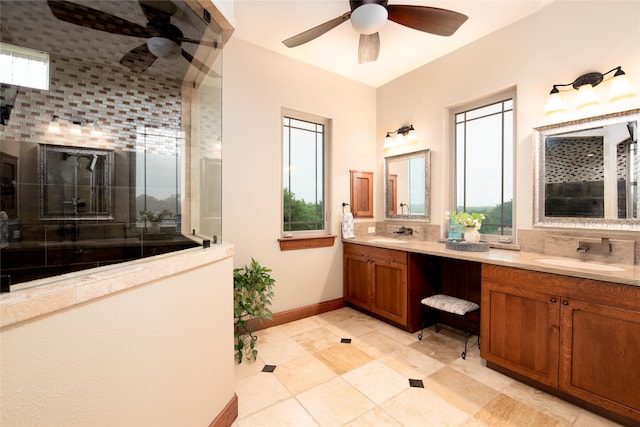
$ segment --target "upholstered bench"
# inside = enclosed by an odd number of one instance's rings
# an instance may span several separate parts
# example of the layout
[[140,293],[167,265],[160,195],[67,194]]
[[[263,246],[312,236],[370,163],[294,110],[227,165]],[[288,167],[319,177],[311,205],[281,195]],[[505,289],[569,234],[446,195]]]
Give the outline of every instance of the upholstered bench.
[[[453,331],[465,336],[465,346],[461,356],[464,360],[466,356],[468,339],[474,335],[478,335],[478,348],[480,347],[479,330],[479,305],[473,302],[443,294],[438,294],[421,299],[421,304],[430,309],[448,313],[458,316],[465,322],[469,322],[474,327],[472,331],[448,327]],[[422,340],[426,319],[422,321],[422,328],[417,339]],[[477,321],[470,320],[469,314],[478,313]],[[437,321],[434,326],[436,332],[439,332],[440,327]]]

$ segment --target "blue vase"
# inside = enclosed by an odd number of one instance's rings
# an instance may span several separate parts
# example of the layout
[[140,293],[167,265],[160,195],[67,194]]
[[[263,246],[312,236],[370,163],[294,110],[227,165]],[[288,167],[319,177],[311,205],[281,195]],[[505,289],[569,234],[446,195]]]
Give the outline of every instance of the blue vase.
[[449,230],[448,239],[452,240],[457,239],[462,239],[463,233],[463,227],[459,224],[455,223],[451,217],[450,219]]

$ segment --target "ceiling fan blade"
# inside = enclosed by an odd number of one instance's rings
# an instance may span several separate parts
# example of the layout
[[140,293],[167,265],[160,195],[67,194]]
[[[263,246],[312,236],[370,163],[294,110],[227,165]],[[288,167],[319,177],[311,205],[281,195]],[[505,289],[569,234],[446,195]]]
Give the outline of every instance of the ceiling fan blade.
[[379,55],[380,43],[379,35],[376,31],[376,33],[366,35],[361,33],[359,40],[358,63],[361,64],[368,62],[376,61]]
[[199,40],[181,37],[176,40],[177,41],[182,42],[186,42],[196,44],[218,48],[218,41],[216,40],[211,41],[205,40]]
[[208,74],[210,70],[206,65],[196,59],[188,52],[183,49],[182,50],[182,56],[186,59],[194,66],[201,71],[206,74]]
[[148,20],[148,21],[156,23],[170,23],[170,17],[176,13],[177,7],[171,1],[161,0],[139,0],[140,6]]
[[449,36],[455,33],[460,26],[469,18],[466,15],[449,10],[432,7],[423,6],[401,5],[388,5],[388,19],[399,24],[421,31],[443,36]]
[[137,37],[150,37],[151,35],[146,28],[137,24],[104,12],[81,5],[66,1],[59,1],[49,0],[48,4],[54,16],[60,20],[87,28],[94,29],[111,33]]
[[350,18],[351,12],[349,11],[338,17],[312,28],[292,37],[285,40],[281,43],[290,48],[295,47],[308,42],[320,36],[344,22]]
[[151,66],[157,58],[149,50],[146,43],[144,43],[125,54],[119,61],[122,65],[137,73],[141,73]]

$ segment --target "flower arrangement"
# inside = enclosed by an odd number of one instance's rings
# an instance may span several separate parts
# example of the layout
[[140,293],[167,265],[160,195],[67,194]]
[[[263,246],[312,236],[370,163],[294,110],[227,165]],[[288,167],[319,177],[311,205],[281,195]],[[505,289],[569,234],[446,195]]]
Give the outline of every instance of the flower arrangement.
[[140,211],[140,215],[142,220],[148,221],[151,222],[158,222],[162,221],[165,217],[167,217],[171,216],[171,212],[169,210],[165,209],[164,210],[160,212],[144,211],[145,210]]
[[477,230],[481,229],[482,221],[486,218],[484,214],[478,213],[468,213],[463,211],[459,212],[454,211],[452,212],[447,211],[445,214],[445,218],[450,219],[455,223],[459,224],[466,228],[473,228]]

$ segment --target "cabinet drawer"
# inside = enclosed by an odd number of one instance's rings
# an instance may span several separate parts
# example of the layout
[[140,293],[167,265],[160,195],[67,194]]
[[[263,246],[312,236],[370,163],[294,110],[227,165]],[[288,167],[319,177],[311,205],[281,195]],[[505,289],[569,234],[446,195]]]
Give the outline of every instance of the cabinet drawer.
[[348,243],[344,243],[344,255],[352,255],[365,257],[395,263],[407,265],[407,252],[403,251],[368,246]]

